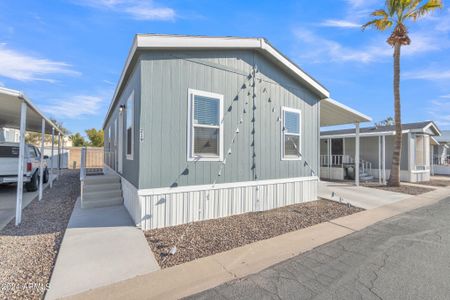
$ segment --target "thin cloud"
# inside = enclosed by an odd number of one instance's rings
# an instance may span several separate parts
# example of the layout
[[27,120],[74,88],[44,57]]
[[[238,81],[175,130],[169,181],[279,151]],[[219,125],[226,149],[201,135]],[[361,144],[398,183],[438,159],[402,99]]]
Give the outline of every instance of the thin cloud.
[[82,0],[80,1],[74,1],[75,4],[87,6],[99,9],[109,10],[118,13],[124,13],[136,20],[148,20],[171,21],[175,19],[176,15],[175,10],[169,7],[159,6],[154,3],[154,1],[149,0],[145,1],[133,0]]
[[67,118],[70,119],[77,119],[86,116],[98,115],[102,107],[103,98],[98,96],[84,95],[78,95],[59,100],[52,100],[49,104],[40,106],[42,110],[46,113],[59,119]]
[[406,72],[403,74],[405,79],[417,79],[434,81],[439,80],[449,80],[450,78],[450,70],[433,70],[427,69],[429,70],[423,70]]
[[325,27],[347,28],[361,28],[361,25],[357,23],[351,21],[345,20],[330,19],[322,22],[318,25]]
[[442,98],[450,99],[450,94],[446,95],[443,95],[439,97]]
[[430,107],[428,110],[428,112],[431,118],[432,119],[440,126],[449,126],[450,124],[450,101],[446,100],[434,100],[430,101]]
[[0,76],[21,81],[35,81],[37,80],[51,82],[55,82],[55,80],[47,76],[52,75],[60,74],[64,75],[80,75],[80,73],[71,69],[71,65],[64,62],[55,61],[48,59],[34,57],[18,51],[8,48],[6,44],[0,44]]
[[[392,51],[388,45],[383,43],[373,44],[360,49],[353,47],[347,47],[336,41],[324,38],[311,31],[304,29],[297,29],[294,33],[298,41],[302,43],[303,47],[301,56],[317,63],[325,63],[330,61],[339,62],[351,62],[370,63],[392,55]],[[320,48],[316,46],[320,44]]]

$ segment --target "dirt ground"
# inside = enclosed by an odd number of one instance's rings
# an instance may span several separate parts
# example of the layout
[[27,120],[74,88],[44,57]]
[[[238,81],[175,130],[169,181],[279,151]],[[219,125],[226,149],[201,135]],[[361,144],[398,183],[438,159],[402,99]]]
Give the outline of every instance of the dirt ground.
[[[161,267],[165,268],[183,263],[258,241],[274,237],[288,232],[297,230],[340,217],[362,211],[362,209],[326,200],[320,200],[311,202],[293,205],[267,211],[250,213],[176,226],[146,231],[145,236]],[[177,249],[176,255],[167,255],[174,245]]]
[[0,299],[42,299],[48,287],[51,274],[61,242],[80,189],[79,178],[79,171],[64,171],[61,177],[54,184],[53,189],[47,188],[44,192],[43,199],[39,202],[36,198],[23,210],[22,222],[17,228],[13,219],[0,233]]

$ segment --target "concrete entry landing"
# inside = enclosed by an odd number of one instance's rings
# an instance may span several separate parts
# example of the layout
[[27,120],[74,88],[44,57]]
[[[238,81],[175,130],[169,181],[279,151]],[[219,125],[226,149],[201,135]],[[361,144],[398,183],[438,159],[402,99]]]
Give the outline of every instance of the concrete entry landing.
[[97,208],[82,209],[79,198],[76,203],[67,228],[57,259],[50,283],[50,287],[44,299],[57,299],[138,276],[152,272],[160,269],[141,230],[135,227],[128,213],[123,205]]
[[[412,196],[407,194],[392,192],[379,189],[359,186],[356,186],[351,183],[341,183],[325,181],[319,181],[319,189],[318,196],[322,198],[337,201],[342,197],[344,203],[349,203],[354,206],[366,209],[373,209],[384,205],[391,204],[404,199],[411,198]],[[334,196],[332,197],[333,192]]]

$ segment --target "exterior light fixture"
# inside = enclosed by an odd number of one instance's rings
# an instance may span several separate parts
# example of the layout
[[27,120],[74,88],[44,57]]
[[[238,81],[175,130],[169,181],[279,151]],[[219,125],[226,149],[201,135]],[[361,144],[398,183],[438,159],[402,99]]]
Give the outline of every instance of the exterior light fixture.
[[125,105],[120,105],[119,108],[119,112],[123,112],[125,108]]

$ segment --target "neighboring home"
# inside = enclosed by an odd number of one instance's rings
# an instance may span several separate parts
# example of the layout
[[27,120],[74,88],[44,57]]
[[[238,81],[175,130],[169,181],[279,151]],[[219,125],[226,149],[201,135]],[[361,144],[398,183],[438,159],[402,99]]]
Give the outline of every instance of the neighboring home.
[[124,204],[137,225],[144,229],[156,228],[254,211],[266,210],[286,205],[317,199],[319,160],[319,138],[321,126],[367,122],[369,118],[329,98],[329,93],[322,85],[307,74],[262,38],[205,37],[152,35],[136,35],[103,126],[105,134],[105,172],[116,173],[121,176]]
[[449,149],[450,145],[450,131],[442,131],[442,135],[436,138],[437,144],[433,145],[432,154],[433,152],[433,162],[434,166],[433,166],[432,170],[434,174],[446,175],[450,175],[450,153]]
[[19,143],[20,132],[18,129],[8,128],[2,127],[4,128],[0,128],[0,141],[7,142]]
[[[430,121],[416,123],[402,124],[403,133],[401,161],[401,180],[412,182],[429,181],[432,167],[430,145],[436,143],[435,136],[439,136],[441,133],[435,123]],[[378,126],[374,127],[361,128],[360,133],[360,155],[361,159],[360,174],[362,180],[369,180],[377,178],[384,183],[389,176],[391,169],[385,169],[391,166],[393,151],[395,131],[394,126]],[[355,129],[342,129],[344,130],[321,131],[321,143],[320,147],[321,161],[321,178],[335,180],[342,180],[354,177],[355,133]]]

